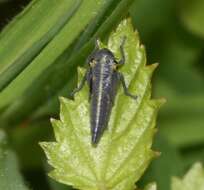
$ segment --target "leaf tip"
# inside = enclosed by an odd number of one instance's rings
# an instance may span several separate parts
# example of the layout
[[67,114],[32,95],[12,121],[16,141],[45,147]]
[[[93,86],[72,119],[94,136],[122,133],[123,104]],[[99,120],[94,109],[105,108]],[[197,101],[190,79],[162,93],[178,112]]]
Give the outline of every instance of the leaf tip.
[[81,67],[77,67],[77,71],[79,75],[83,75],[85,71],[85,68]]
[[160,107],[166,103],[167,102],[166,98],[162,97],[161,98],[157,100],[158,106]]
[[65,103],[66,102],[66,98],[61,96],[59,96],[59,99],[60,103]]
[[50,122],[53,123],[55,122],[55,119],[54,118],[50,118]]
[[153,157],[156,158],[160,157],[162,153],[159,151],[153,151]]
[[74,103],[74,101],[61,96],[59,98],[61,110],[62,109],[65,107],[67,107],[67,105],[70,105],[73,101]]
[[157,189],[157,185],[156,182],[153,182],[149,184],[145,187],[145,190],[156,190]]
[[153,67],[153,71],[155,69],[159,66],[159,63],[154,63],[150,65],[149,65],[152,69]]
[[47,142],[40,142],[38,143],[41,148],[45,151],[47,146]]
[[157,99],[153,99],[149,100],[151,101],[153,106],[158,109],[159,109],[166,103],[166,99],[164,98],[161,98]]

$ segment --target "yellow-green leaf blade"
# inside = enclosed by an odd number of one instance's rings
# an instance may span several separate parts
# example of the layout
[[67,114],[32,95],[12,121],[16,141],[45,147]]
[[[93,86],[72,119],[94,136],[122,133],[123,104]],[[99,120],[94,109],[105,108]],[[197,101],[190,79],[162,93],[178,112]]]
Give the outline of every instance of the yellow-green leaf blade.
[[[135,188],[135,183],[141,176],[151,160],[156,154],[151,150],[152,140],[155,131],[155,127],[157,112],[163,101],[151,99],[151,85],[150,83],[152,74],[156,65],[146,66],[145,52],[143,46],[140,47],[138,35],[134,32],[129,19],[125,19],[120,23],[115,32],[111,33],[107,46],[114,53],[119,61],[120,55],[119,47],[124,36],[127,37],[125,48],[126,63],[121,70],[124,76],[130,92],[138,95],[138,99],[134,100],[124,95],[121,85],[116,97],[115,105],[114,105],[109,123],[108,128],[104,133],[97,147],[93,147],[91,143],[90,125],[89,120],[90,112],[88,98],[88,94],[89,90],[87,85],[76,95],[74,101],[63,98],[60,99],[61,104],[60,121],[52,120],[52,122],[57,142],[43,143],[42,145],[47,155],[49,163],[55,168],[51,174],[51,176],[58,181],[75,187],[81,189],[93,189],[130,190]],[[79,68],[79,82],[85,71]]]
[[3,30],[0,36],[0,91],[23,70],[29,63],[42,49],[59,31],[65,24],[79,7],[80,5],[80,0],[74,1],[58,2],[53,0],[47,1],[43,1],[35,0]]
[[176,177],[175,176],[172,180],[172,190],[203,190],[204,188],[204,171],[203,167],[201,163],[195,163],[189,171],[183,178],[184,179],[180,179]]
[[151,183],[147,185],[144,190],[157,190],[157,186],[156,183]]

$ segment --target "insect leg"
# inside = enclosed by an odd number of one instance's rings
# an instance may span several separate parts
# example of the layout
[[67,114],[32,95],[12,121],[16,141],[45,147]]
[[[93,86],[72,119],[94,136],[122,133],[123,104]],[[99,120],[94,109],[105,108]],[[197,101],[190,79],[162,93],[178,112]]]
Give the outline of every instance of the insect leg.
[[89,87],[89,102],[91,100],[92,92],[92,74],[91,69],[90,69],[87,75],[87,80]]
[[88,70],[85,74],[83,78],[82,79],[82,80],[77,88],[74,89],[70,95],[71,97],[75,97],[73,96],[82,89],[84,85],[87,80],[87,79],[90,74],[90,70]]
[[126,37],[123,37],[122,42],[120,46],[120,50],[122,58],[121,59],[117,64],[119,66],[123,65],[125,62],[125,56],[124,47],[126,39]]
[[133,95],[129,92],[125,82],[124,76],[122,75],[123,74],[118,72],[118,77],[122,84],[124,91],[125,95],[126,95],[134,99],[137,99],[138,96],[137,95]]
[[100,49],[99,44],[99,39],[97,37],[95,40],[95,47],[94,51],[96,51]]

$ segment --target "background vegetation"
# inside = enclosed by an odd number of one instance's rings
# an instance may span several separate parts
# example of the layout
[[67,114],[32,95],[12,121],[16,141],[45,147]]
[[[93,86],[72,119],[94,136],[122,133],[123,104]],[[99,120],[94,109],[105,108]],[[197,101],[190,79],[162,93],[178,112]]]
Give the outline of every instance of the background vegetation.
[[[161,0],[126,0],[94,1],[90,0],[82,5],[82,1],[68,1],[62,0],[62,7],[58,1],[50,0],[35,0],[28,8],[23,9],[30,1],[0,0],[0,25],[2,31],[0,35],[0,124],[1,128],[0,135],[0,170],[4,171],[5,175],[0,177],[0,189],[27,189],[25,184],[32,189],[41,190],[51,189],[62,190],[68,188],[55,182],[46,175],[48,168],[44,155],[38,144],[39,141],[53,139],[53,133],[49,121],[50,116],[57,118],[59,111],[58,95],[67,96],[76,83],[76,67],[84,64],[84,60],[94,46],[93,37],[98,36],[103,39],[107,37],[110,31],[115,27],[122,17],[128,14],[132,17],[134,26],[139,32],[142,42],[146,47],[148,63],[160,62],[160,64],[154,76],[153,85],[154,97],[165,97],[167,102],[160,111],[158,123],[158,133],[155,138],[154,149],[161,151],[162,155],[151,164],[140,182],[140,186],[156,180],[159,189],[166,190],[170,189],[170,176],[182,176],[195,161],[204,162],[204,121],[203,117],[204,111],[204,76],[203,57],[204,27],[203,23],[204,15],[204,0],[189,1]],[[13,16],[24,10],[17,18]],[[10,183],[10,188],[6,187]],[[19,172],[23,173],[22,177]]]

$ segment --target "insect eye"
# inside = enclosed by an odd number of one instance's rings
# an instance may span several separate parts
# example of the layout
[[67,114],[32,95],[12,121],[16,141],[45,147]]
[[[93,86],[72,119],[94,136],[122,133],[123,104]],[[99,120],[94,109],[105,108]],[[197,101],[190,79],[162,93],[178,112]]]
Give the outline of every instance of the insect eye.
[[93,58],[90,62],[90,66],[93,67],[96,65],[96,62]]

